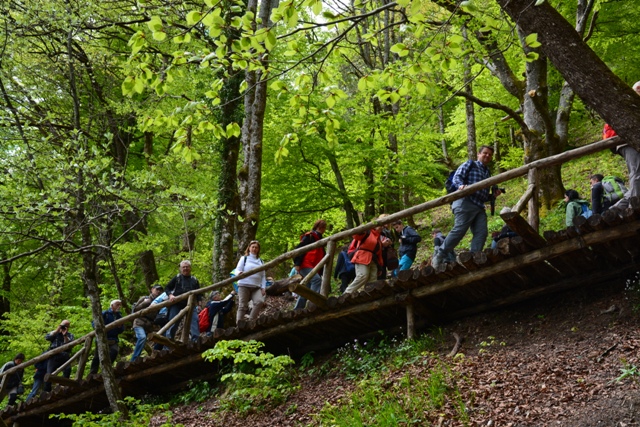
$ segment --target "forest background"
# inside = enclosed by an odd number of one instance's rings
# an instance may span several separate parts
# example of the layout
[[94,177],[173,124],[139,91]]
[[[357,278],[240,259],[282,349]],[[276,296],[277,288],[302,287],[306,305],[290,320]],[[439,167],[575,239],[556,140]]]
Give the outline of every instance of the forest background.
[[[0,293],[0,356],[8,361],[19,350],[31,358],[48,347],[42,336],[67,317],[77,337],[91,330],[92,315],[101,333],[100,311],[115,297],[123,300],[125,310],[154,283],[167,284],[182,259],[192,259],[194,273],[204,286],[226,278],[250,240],[260,239],[264,260],[292,249],[317,218],[327,219],[330,234],[440,196],[447,173],[486,144],[496,147],[495,174],[599,138],[603,120],[580,101],[541,51],[537,36],[515,25],[494,1],[328,1],[145,1],[3,1],[0,36],[0,259],[2,286]],[[551,1],[616,75],[631,86],[638,78],[640,12],[632,0],[598,1]],[[563,197],[562,170],[558,167],[543,175],[543,216]]]

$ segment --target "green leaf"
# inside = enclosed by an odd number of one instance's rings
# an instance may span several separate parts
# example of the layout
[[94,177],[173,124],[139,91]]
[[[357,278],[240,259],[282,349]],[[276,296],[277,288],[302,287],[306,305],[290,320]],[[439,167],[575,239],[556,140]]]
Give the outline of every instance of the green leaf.
[[190,11],[186,16],[186,20],[188,25],[192,26],[198,23],[202,18],[202,14],[198,11]]
[[538,6],[541,5],[546,1],[544,0],[537,0],[534,6]]
[[164,31],[156,31],[152,33],[154,39],[158,41],[162,41],[166,39],[167,35]]
[[540,47],[541,43],[537,41],[537,33],[533,33],[528,35],[525,39],[525,43],[528,47],[535,48]]

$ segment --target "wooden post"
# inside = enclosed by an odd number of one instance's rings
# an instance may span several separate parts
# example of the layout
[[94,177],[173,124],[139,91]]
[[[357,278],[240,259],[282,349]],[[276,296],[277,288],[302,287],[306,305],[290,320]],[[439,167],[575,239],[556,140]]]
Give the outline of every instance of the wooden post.
[[527,189],[523,195],[514,206],[511,210],[513,212],[519,213],[523,210],[525,206],[532,197],[535,189],[536,188],[533,184],[529,184]]
[[53,372],[50,374],[53,376],[57,375],[59,373],[69,366],[77,359],[81,356],[83,355],[84,349],[84,348],[78,352],[72,356],[71,355],[70,359]]
[[336,247],[336,241],[330,240],[327,245],[327,253],[328,259],[323,272],[321,290],[321,294],[326,297],[328,296],[331,290],[331,282],[333,270],[333,263]]
[[406,305],[407,327],[407,339],[414,339],[415,337],[415,325],[414,306],[412,302],[410,302],[410,303]]
[[328,252],[315,267],[303,278],[300,284],[304,286],[306,286],[309,281],[315,276],[322,267],[326,264],[329,257],[329,256]]
[[533,168],[528,171],[528,184],[534,186],[531,199],[529,200],[528,207],[528,221],[532,228],[537,232],[539,232],[539,195],[538,195],[540,187],[539,184],[539,176],[537,168]]
[[81,349],[82,355],[78,362],[76,377],[76,382],[82,379],[91,348],[93,339],[93,336],[86,337],[84,346],[82,350]]
[[303,297],[312,303],[320,307],[325,307],[327,303],[327,299],[325,296],[310,289],[300,283],[300,284],[293,283],[289,285],[289,290],[296,293],[302,297]]
[[185,344],[189,341],[189,337],[192,318],[194,306],[196,295],[192,293],[189,297],[187,305],[187,311],[184,322],[183,327],[181,338],[182,343]]
[[161,335],[165,333],[169,328],[175,324],[180,321],[180,320],[184,315],[188,309],[188,305],[187,307],[183,308],[179,313],[164,326],[156,333],[159,335]]

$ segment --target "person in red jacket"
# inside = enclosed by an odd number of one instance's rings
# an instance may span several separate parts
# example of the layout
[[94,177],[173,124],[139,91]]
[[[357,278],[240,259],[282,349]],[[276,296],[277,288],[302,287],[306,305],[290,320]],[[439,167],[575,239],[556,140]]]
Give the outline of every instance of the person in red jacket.
[[[309,274],[316,265],[322,260],[325,255],[325,251],[324,247],[319,247],[309,251],[302,255],[294,258],[294,267],[297,271],[303,277]],[[302,236],[297,248],[303,247],[313,243],[323,238],[322,234],[326,231],[327,225],[326,220],[320,219],[315,222],[311,231],[306,233]],[[316,273],[308,283],[308,287],[314,291],[320,293],[322,280],[320,274]],[[305,308],[307,302],[306,298],[299,297],[294,307],[294,310],[300,310]]]
[[362,233],[354,235],[349,251],[354,253],[351,261],[355,266],[356,276],[352,283],[348,286],[344,293],[351,293],[356,291],[365,284],[376,280],[379,272],[379,266],[383,265],[382,251],[384,247],[390,245],[391,241],[387,237],[381,236],[382,225]]

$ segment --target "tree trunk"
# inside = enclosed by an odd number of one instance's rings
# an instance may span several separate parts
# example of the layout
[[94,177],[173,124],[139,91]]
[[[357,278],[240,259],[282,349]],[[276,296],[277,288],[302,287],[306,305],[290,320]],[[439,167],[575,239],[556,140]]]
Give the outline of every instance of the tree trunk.
[[348,229],[353,228],[356,226],[360,225],[359,219],[356,211],[349,197],[335,154],[332,151],[326,150],[326,154],[335,177],[337,185],[341,195],[343,203],[343,207],[345,211],[346,225]]
[[[477,142],[475,116],[474,102],[468,98],[465,98],[465,116],[467,135],[467,144],[468,160],[477,160]],[[468,55],[464,57],[464,74],[465,88],[468,93],[473,95],[473,88],[471,76],[471,59]],[[462,30],[462,34],[465,39],[467,39],[467,32],[466,25],[463,25]]]
[[640,97],[624,82],[614,74],[583,40],[573,27],[546,1],[536,6],[536,0],[496,0],[499,6],[527,33],[537,33],[541,48],[578,96],[588,105],[600,114],[626,142],[640,150]]
[[[242,219],[239,223],[238,236],[238,243],[240,248],[246,247],[251,240],[255,238],[259,224],[260,214],[261,191],[263,125],[267,96],[267,76],[260,70],[246,72],[247,91],[244,98],[245,116],[242,131],[242,137],[244,160],[241,172],[238,176],[240,201]],[[254,21],[253,26],[259,29],[268,28],[270,23],[269,19],[273,5],[272,0],[262,0],[257,17],[261,20],[258,24]],[[249,0],[247,10],[256,14],[258,10],[258,0]],[[268,54],[264,53],[261,59],[261,63],[265,70],[268,69]]]

